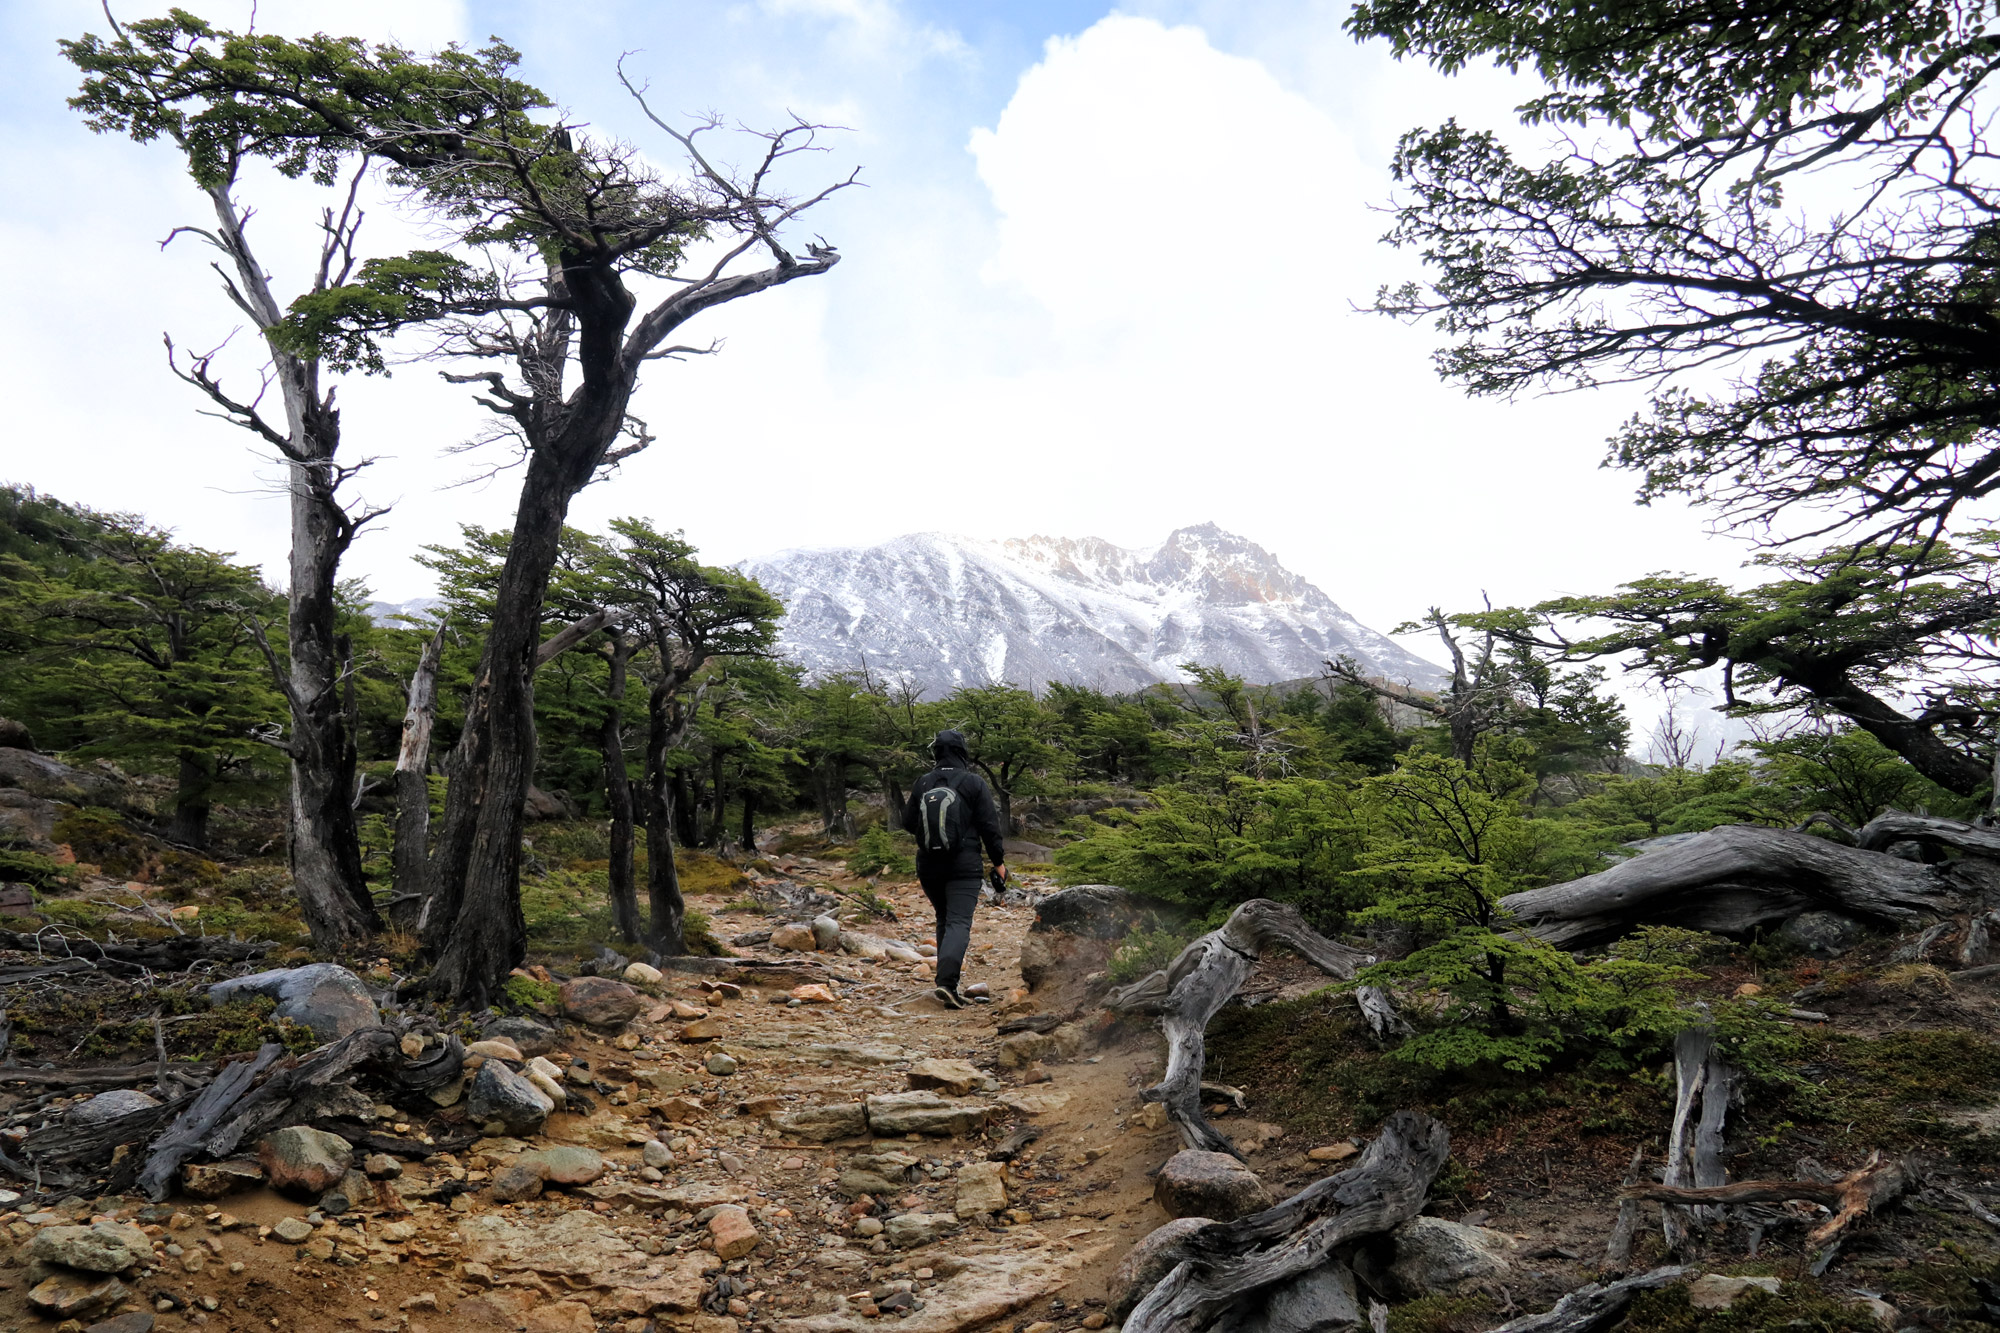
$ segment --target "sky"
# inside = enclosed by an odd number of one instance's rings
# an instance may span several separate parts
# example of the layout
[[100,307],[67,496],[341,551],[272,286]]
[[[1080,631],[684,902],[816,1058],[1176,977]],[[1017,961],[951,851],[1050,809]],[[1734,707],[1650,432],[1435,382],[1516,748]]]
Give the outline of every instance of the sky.
[[[1633,389],[1472,402],[1431,370],[1438,336],[1361,310],[1379,286],[1417,274],[1414,258],[1382,245],[1397,136],[1453,116],[1534,146],[1508,114],[1533,88],[1490,69],[1447,78],[1343,34],[1344,2],[1143,0],[1133,4],[767,0],[590,4],[263,0],[255,20],[267,32],[339,31],[423,48],[502,37],[569,115],[671,164],[673,145],[644,121],[615,78],[621,55],[663,115],[773,126],[792,113],[841,127],[823,156],[794,159],[796,190],[862,172],[801,229],[841,249],[833,272],[709,312],[686,335],[722,341],[717,356],[651,367],[634,404],[658,442],[577,499],[571,521],[587,529],[628,514],[681,530],[716,564],[799,546],[868,544],[910,531],[1083,536],[1146,547],[1182,525],[1212,521],[1261,543],[1368,624],[1386,630],[1436,604],[1451,610],[1599,590],[1656,570],[1731,575],[1748,550],[1685,506],[1634,506],[1635,477],[1600,467],[1605,439],[1640,403]],[[196,237],[169,234],[208,215],[170,148],[92,134],[64,104],[77,82],[56,41],[107,26],[98,6],[73,0],[0,0],[0,178],[23,184],[0,199],[0,288],[14,317],[0,324],[0,361],[11,408],[0,444],[0,478],[103,509],[132,511],[282,577],[286,514],[271,462],[167,373],[162,340],[221,354],[237,388],[254,387],[255,357]],[[346,456],[371,459],[356,492],[392,510],[368,528],[346,566],[387,601],[431,590],[413,553],[469,524],[508,525],[518,474],[469,483],[481,461],[450,450],[482,429],[481,410],[426,363],[340,384]],[[259,210],[251,231],[282,296],[305,279],[321,197],[310,185],[253,176],[241,196]],[[424,226],[374,190],[362,248],[390,254],[424,241]],[[219,26],[248,22],[246,0],[182,0]]]

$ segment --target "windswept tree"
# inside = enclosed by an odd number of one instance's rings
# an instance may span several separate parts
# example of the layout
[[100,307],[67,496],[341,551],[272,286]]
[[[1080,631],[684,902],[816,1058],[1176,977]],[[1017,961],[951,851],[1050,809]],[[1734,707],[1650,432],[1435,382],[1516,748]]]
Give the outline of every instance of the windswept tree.
[[653,439],[631,415],[632,396],[648,363],[705,349],[673,342],[690,321],[711,308],[832,270],[839,254],[815,240],[800,255],[785,237],[799,215],[853,178],[798,196],[782,193],[776,178],[792,157],[816,149],[822,128],[801,121],[748,138],[750,166],[736,171],[721,160],[719,121],[682,130],[653,115],[638,84],[626,83],[638,107],[686,158],[684,174],[663,174],[635,147],[549,113],[550,98],[512,75],[519,55],[502,44],[419,57],[399,48],[317,36],[303,41],[194,34],[172,42],[180,58],[172,99],[228,99],[264,115],[302,160],[367,152],[429,213],[446,247],[361,263],[350,280],[294,302],[284,328],[291,347],[339,367],[383,368],[392,336],[416,323],[434,327],[425,351],[473,367],[446,377],[475,385],[496,426],[483,442],[518,449],[522,470],[519,501],[472,699],[447,768],[451,786],[431,865],[435,908],[446,922],[429,982],[436,993],[483,1004],[526,950],[519,896],[521,805],[534,763],[533,679],[545,593],[571,499],[606,469]]
[[363,214],[357,201],[371,161],[363,147],[310,137],[310,117],[270,115],[273,108],[214,80],[211,71],[231,63],[271,71],[300,49],[280,39],[228,34],[181,10],[167,18],[113,25],[110,39],[89,35],[60,45],[86,77],[72,104],[94,130],[172,144],[208,202],[214,225],[186,225],[174,231],[212,247],[224,295],[257,333],[265,360],[260,381],[251,391],[227,385],[216,361],[221,348],[183,357],[167,338],[168,367],[212,403],[216,415],[250,432],[283,465],[291,526],[284,662],[272,664],[290,716],[284,736],[270,738],[290,761],[291,874],[318,947],[332,950],[357,944],[381,926],[363,876],[354,809],[355,740],[343,707],[341,686],[349,663],[340,643],[337,589],[339,565],[363,525],[383,512],[341,495],[363,462],[341,460],[341,419],[321,356],[280,336],[289,304],[249,239],[252,208],[239,197],[244,168],[260,160],[332,192],[320,219],[317,263],[297,295],[318,298],[350,281]]
[[1405,135],[1393,163],[1400,190],[1390,240],[1423,255],[1428,280],[1383,292],[1378,307],[1401,317],[1432,317],[1455,342],[1438,356],[1442,372],[1482,395],[1640,380],[1656,385],[1651,407],[1612,440],[1611,461],[1642,473],[1644,497],[1684,494],[1714,504],[1731,524],[1765,524],[1789,539],[1836,530],[1873,544],[1937,534],[1962,506],[1977,506],[2000,486],[2000,342],[1994,335],[2000,243],[2000,184],[1987,136],[2000,47],[1988,7],[1939,2],[1830,6],[1700,0],[1565,7],[1511,0],[1363,0],[1347,26],[1449,72],[1483,59],[1541,75],[1551,89],[1518,110],[1552,147],[1524,157],[1491,131],[1451,123]]

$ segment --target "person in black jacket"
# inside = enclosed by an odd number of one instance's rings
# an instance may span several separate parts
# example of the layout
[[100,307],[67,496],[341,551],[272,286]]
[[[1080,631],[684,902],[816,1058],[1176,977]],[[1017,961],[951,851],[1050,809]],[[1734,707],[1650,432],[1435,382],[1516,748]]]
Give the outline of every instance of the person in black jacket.
[[936,920],[936,998],[950,1009],[964,1008],[958,987],[981,883],[981,846],[992,861],[996,885],[1005,881],[1004,846],[997,807],[987,782],[970,768],[965,738],[956,730],[939,731],[931,747],[937,767],[915,781],[902,825],[918,842],[917,866],[921,886],[933,908]]

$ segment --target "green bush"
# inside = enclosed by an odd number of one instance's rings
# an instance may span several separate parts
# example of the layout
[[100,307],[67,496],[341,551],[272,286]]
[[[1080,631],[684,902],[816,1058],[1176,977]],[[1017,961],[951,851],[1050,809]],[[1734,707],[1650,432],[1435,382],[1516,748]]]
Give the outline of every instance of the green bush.
[[72,811],[56,821],[53,831],[54,840],[69,845],[78,861],[97,865],[108,875],[123,878],[133,878],[145,869],[148,861],[148,846],[145,840],[129,828],[117,813],[105,809],[92,807]]
[[896,878],[907,878],[915,873],[914,842],[907,834],[891,831],[879,825],[868,827],[858,838],[854,850],[846,859],[846,868],[850,875],[863,878],[881,875]]
[[1123,985],[1167,967],[1187,945],[1190,937],[1169,929],[1141,929],[1129,935],[1113,954],[1107,972],[1108,979],[1114,984]]

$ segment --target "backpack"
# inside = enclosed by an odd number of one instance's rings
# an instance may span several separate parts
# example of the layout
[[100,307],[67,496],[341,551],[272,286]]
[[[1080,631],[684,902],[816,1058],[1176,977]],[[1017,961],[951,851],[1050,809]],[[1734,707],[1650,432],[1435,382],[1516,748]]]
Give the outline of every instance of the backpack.
[[917,840],[920,850],[935,853],[956,851],[962,841],[967,821],[964,799],[955,788],[952,777],[947,775],[940,784],[927,790],[920,798]]

